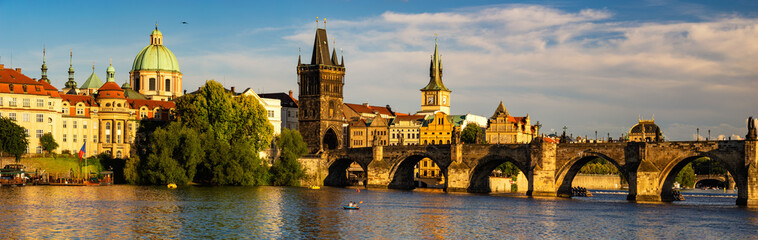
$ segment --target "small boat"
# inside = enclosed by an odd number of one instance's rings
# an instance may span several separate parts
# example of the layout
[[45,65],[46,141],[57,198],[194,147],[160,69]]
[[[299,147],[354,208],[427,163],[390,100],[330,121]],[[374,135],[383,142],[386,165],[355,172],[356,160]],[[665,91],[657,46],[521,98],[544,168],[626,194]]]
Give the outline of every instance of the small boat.
[[312,186],[309,188],[314,189],[320,189],[320,186]]
[[173,183],[171,183],[166,186],[170,189],[174,189],[177,188],[177,185]]
[[346,210],[359,210],[359,207],[357,206],[343,206],[343,209]]

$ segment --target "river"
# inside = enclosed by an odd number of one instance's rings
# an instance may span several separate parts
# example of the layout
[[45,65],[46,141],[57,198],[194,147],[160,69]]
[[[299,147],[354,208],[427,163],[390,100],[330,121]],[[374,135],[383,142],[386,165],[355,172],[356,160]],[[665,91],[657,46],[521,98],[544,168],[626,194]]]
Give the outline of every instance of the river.
[[[733,239],[758,238],[758,210],[735,206],[736,195],[713,192],[684,192],[685,202],[648,204],[628,202],[624,192],[606,191],[596,192],[594,198],[535,198],[506,194],[445,193],[427,190],[403,191],[372,189],[323,188],[319,190],[289,187],[182,187],[175,189],[122,185],[99,187],[72,187],[38,186],[0,188],[0,234],[4,239],[33,238],[69,238],[104,239],[143,238],[185,238],[344,239],[470,239],[475,238],[520,239],[565,238],[578,239],[601,238],[605,239],[654,238],[679,239]],[[362,201],[361,210],[343,210],[341,206],[350,201]]]

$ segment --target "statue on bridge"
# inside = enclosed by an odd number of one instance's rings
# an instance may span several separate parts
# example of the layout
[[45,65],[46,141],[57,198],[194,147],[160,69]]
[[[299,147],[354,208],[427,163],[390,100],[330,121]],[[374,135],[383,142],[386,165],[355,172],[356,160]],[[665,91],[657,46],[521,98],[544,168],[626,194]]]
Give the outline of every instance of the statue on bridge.
[[400,146],[404,145],[404,137],[405,133],[401,133],[399,134],[398,145],[402,145]]
[[746,136],[746,140],[757,140],[758,137],[756,132],[755,121],[751,115],[748,119],[747,127],[748,129],[748,133]]
[[454,127],[451,134],[451,143],[453,144],[457,144],[461,143],[461,133],[459,128],[458,127]]

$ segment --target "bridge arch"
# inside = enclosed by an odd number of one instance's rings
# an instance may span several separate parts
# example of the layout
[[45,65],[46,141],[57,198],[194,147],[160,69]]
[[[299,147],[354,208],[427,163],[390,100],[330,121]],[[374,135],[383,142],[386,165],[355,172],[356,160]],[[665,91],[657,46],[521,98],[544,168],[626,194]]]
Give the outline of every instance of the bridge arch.
[[[747,180],[743,172],[738,170],[737,166],[733,166],[729,164],[730,162],[723,158],[706,154],[700,154],[692,156],[679,158],[669,163],[661,172],[659,185],[661,201],[674,201],[673,187],[677,174],[688,164],[699,158],[705,157],[718,163],[733,176],[738,192],[737,204],[741,206],[740,201],[747,201]],[[731,161],[735,163],[740,161]]]
[[[334,162],[329,165],[327,177],[324,180],[324,186],[331,186],[342,187],[349,186],[350,184],[349,178],[347,170],[353,162],[358,163],[363,170],[364,176],[368,173],[367,170],[367,166],[359,161],[354,160],[349,158],[337,158]],[[364,187],[366,185],[366,181],[365,177],[362,179]]]
[[448,164],[441,162],[438,158],[427,152],[414,151],[409,153],[404,154],[398,158],[400,160],[390,168],[390,173],[389,175],[391,179],[390,183],[388,184],[388,188],[392,189],[409,190],[415,189],[414,170],[416,165],[423,159],[428,158],[432,160],[440,169],[441,174],[444,178],[444,189],[446,189],[448,184],[447,183],[448,178],[447,173],[447,168]]
[[339,142],[339,137],[333,129],[334,128],[328,128],[323,137],[322,144],[324,150],[328,150],[337,149],[339,146],[340,140]]
[[620,164],[618,160],[601,153],[589,151],[585,151],[581,156],[575,157],[559,168],[557,169],[556,176],[556,185],[558,185],[558,196],[565,197],[572,197],[572,182],[583,166],[584,166],[591,161],[599,158],[607,161],[613,164],[618,170],[621,175],[628,183],[630,179],[629,175],[624,167]]
[[531,191],[532,177],[529,173],[531,169],[528,167],[528,163],[525,161],[519,161],[510,156],[487,155],[487,156],[480,158],[477,165],[471,172],[469,186],[467,191],[473,193],[487,193],[491,192],[489,175],[499,166],[507,162],[514,164],[527,178]]

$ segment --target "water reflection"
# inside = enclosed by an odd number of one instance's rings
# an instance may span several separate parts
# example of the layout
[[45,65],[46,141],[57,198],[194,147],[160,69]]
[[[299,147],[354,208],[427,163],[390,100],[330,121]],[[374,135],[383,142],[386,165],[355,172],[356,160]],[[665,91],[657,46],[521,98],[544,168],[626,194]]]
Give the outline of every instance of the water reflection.
[[[364,190],[337,188],[312,189],[272,187],[185,187],[171,190],[161,187],[113,186],[105,187],[71,187],[32,186],[13,188],[0,188],[0,235],[8,239],[29,238],[120,238],[269,238],[281,239],[318,238],[323,239],[450,238],[457,239],[480,238],[710,238],[745,238],[744,233],[758,233],[758,211],[734,206],[734,198],[730,196],[702,194],[686,195],[687,201],[661,204],[638,204],[625,201],[625,193],[599,192],[592,198],[537,198],[416,191]],[[360,211],[347,211],[340,207],[350,201],[364,201]]]

